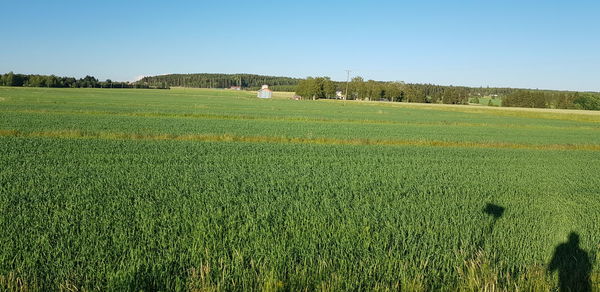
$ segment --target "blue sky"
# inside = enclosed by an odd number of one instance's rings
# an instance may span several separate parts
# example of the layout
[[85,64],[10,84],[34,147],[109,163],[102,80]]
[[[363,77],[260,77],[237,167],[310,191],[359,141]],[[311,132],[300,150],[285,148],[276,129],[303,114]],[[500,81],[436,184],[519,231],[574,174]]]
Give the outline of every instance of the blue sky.
[[0,72],[35,73],[82,77],[89,73],[101,79],[132,80],[139,76],[172,73],[218,72],[223,73],[252,73],[298,77],[315,76],[329,76],[336,80],[345,80],[345,68],[367,79],[473,86],[497,86],[600,91],[600,1],[512,1],[326,1],[12,1],[0,0],[0,17],[4,28],[0,42]]

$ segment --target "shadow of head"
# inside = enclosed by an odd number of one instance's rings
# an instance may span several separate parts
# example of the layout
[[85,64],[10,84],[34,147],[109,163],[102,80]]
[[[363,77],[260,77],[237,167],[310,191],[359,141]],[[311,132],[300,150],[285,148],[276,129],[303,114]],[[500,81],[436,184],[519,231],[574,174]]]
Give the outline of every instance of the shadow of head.
[[580,240],[580,238],[578,234],[574,232],[571,232],[568,237],[568,244],[572,246],[579,246]]
[[483,212],[494,217],[494,219],[496,219],[500,218],[503,214],[505,210],[505,208],[501,206],[489,203],[488,203],[483,210]]

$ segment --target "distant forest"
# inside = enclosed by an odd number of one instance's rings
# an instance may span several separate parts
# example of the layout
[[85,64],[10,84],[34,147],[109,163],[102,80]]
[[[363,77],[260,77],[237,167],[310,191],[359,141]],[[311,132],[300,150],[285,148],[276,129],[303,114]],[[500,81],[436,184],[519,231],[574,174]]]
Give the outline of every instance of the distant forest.
[[[342,92],[345,99],[383,101],[458,104],[467,104],[472,100],[478,100],[485,97],[501,100],[501,106],[510,107],[550,108],[600,110],[600,93],[594,92],[583,92],[483,87],[445,86],[430,84],[415,84],[400,82],[386,82],[370,80],[365,80],[360,77],[354,77],[349,83],[334,81],[327,77],[309,77],[305,79],[251,74],[211,74],[207,73],[191,74],[174,74],[145,77],[136,82],[114,82],[110,80],[100,81],[91,75],[78,79],[71,77],[60,77],[53,75],[37,75],[17,74],[10,72],[0,76],[0,86],[52,87],[69,88],[162,88],[179,87],[212,88],[229,88],[238,86],[244,90],[257,90],[264,84],[268,84],[272,90],[294,92],[305,99],[339,98],[336,92]],[[493,105],[490,100],[489,105]]]
[[222,74],[200,73],[198,74],[173,74],[145,77],[137,82],[152,86],[173,87],[217,88],[230,88],[234,86],[239,86],[243,89],[250,90],[258,90],[264,84],[268,84],[271,89],[275,91],[283,91],[294,92],[298,84],[302,79],[296,78],[258,75],[252,74]]
[[156,86],[152,86],[142,83],[118,82],[114,82],[109,79],[105,81],[100,81],[92,76],[87,76],[83,78],[77,79],[73,77],[61,77],[53,75],[21,74],[16,74],[12,72],[0,75],[0,86],[38,87],[61,88],[161,88]]

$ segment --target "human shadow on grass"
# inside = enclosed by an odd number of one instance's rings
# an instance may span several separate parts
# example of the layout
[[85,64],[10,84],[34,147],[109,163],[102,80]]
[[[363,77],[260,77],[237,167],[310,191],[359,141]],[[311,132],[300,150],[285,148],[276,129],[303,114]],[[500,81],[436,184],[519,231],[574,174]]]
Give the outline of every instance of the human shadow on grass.
[[505,208],[501,206],[495,204],[487,203],[485,209],[484,207],[483,212],[489,215],[493,216],[494,220],[493,223],[501,217],[502,217],[503,214],[505,210]]
[[561,292],[565,291],[578,291],[587,292],[591,291],[591,276],[592,264],[589,256],[587,252],[579,247],[580,239],[578,234],[571,231],[568,241],[557,246],[553,256],[548,266],[548,271],[552,273],[558,270],[559,280],[559,287]]
[[483,213],[490,215],[493,219],[489,224],[484,232],[484,234],[481,239],[477,245],[479,249],[483,249],[484,247],[486,238],[491,237],[493,232],[494,225],[496,224],[497,220],[503,216],[505,209],[505,208],[499,205],[494,204],[490,203],[487,203],[485,207],[483,209]]

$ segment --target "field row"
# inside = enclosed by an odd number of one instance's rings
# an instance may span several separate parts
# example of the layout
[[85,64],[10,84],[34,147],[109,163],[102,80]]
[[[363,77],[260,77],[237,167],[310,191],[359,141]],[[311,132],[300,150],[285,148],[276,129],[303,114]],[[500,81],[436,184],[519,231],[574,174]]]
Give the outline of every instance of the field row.
[[147,135],[211,135],[256,136],[313,139],[337,139],[350,140],[354,139],[379,140],[417,140],[455,142],[492,143],[498,144],[505,143],[538,145],[568,144],[595,147],[600,144],[600,136],[598,130],[573,128],[568,130],[497,127],[471,127],[453,124],[443,125],[411,124],[328,123],[264,120],[204,119],[143,116],[95,115],[43,113],[19,113],[3,112],[0,121],[0,129],[27,132],[41,132],[69,130],[87,132],[108,132]]
[[491,129],[516,128],[566,131],[577,130],[600,130],[600,125],[596,126],[592,124],[566,125],[525,124],[511,123],[501,124],[497,123],[491,124],[467,122],[445,121],[416,121],[412,120],[402,121],[370,119],[352,119],[308,117],[272,116],[263,116],[255,114],[225,114],[203,113],[181,113],[159,112],[142,112],[138,111],[130,112],[122,112],[79,110],[49,109],[38,109],[8,110],[0,109],[0,112],[15,114],[43,114],[66,115],[80,115],[128,117],[155,117],[164,118],[210,120],[232,120],[255,121],[275,121],[294,122],[317,123],[350,124],[376,125],[380,124],[387,125],[412,126],[449,126],[472,127],[483,127]]
[[600,145],[595,145],[589,144],[585,145],[569,144],[528,144],[489,142],[467,142],[453,141],[382,139],[352,139],[285,137],[269,136],[239,136],[228,134],[214,135],[216,134],[185,134],[181,135],[169,134],[160,134],[146,133],[144,134],[102,131],[98,132],[74,130],[50,131],[34,131],[4,130],[0,129],[0,136],[9,137],[37,137],[60,138],[93,139],[124,140],[145,140],[149,141],[158,140],[188,141],[205,142],[240,142],[263,143],[308,144],[331,145],[368,145],[391,146],[415,146],[469,148],[521,149],[538,150],[567,150],[600,151]]
[[[513,280],[536,271],[538,266],[549,262],[555,247],[572,231],[581,235],[581,245],[591,258],[600,251],[600,204],[596,197],[600,190],[600,177],[587,174],[600,173],[600,161],[596,152],[459,148],[200,142],[0,137],[0,149],[0,227],[4,232],[0,239],[0,275],[13,275],[45,289],[71,285],[80,288],[110,290],[164,290],[197,288],[258,289],[269,285],[283,289],[370,289],[378,287],[422,287],[437,288],[462,286],[472,261],[494,262],[494,272],[512,275]],[[497,221],[482,211],[487,204],[501,205],[506,211]],[[513,287],[507,277],[501,284]],[[535,274],[544,279],[546,272]]]

